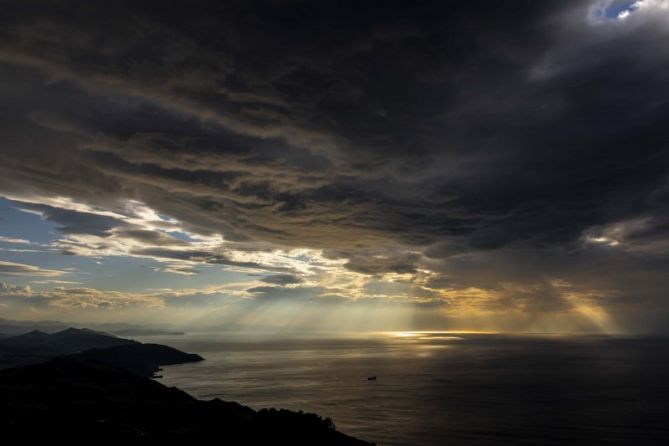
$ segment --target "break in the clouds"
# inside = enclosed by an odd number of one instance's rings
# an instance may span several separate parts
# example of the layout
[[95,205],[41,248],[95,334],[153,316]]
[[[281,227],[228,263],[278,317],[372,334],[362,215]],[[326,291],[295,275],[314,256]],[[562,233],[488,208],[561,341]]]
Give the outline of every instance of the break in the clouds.
[[[360,307],[357,318],[397,326],[401,307],[407,328],[539,330],[662,330],[669,318],[666,271],[669,266],[668,151],[664,127],[669,115],[668,3],[662,0],[535,2],[334,2],[278,1],[256,2],[68,2],[4,1],[0,20],[0,192],[5,201],[0,240],[1,276],[34,269],[32,275],[56,275],[66,267],[82,286],[61,299],[64,289],[37,283],[42,300],[13,300],[12,308],[81,301],[133,301],[160,312],[214,306],[222,317],[234,304],[286,318],[322,307],[323,315]],[[160,287],[181,295],[178,305],[155,290]],[[225,287],[218,293],[198,292],[213,287]]]

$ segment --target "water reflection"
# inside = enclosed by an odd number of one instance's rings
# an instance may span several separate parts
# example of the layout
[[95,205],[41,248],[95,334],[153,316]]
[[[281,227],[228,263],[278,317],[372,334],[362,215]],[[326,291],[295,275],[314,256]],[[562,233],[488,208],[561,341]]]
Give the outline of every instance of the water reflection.
[[[207,361],[164,368],[164,383],[178,386],[198,397],[234,400],[257,408],[269,406],[311,411],[331,417],[342,431],[386,445],[565,444],[665,444],[668,437],[664,419],[669,413],[669,388],[666,378],[669,367],[669,353],[666,340],[659,338],[614,338],[602,336],[509,336],[494,334],[408,333],[404,332],[330,338],[298,336],[276,339],[203,335],[160,340],[182,349],[202,354]],[[377,381],[367,381],[368,376],[378,376]]]

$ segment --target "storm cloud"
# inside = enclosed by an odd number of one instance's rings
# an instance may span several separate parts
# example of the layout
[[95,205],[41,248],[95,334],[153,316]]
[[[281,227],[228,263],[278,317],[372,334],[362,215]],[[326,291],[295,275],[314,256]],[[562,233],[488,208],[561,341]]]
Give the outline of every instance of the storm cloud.
[[[0,194],[57,225],[64,238],[52,247],[83,257],[98,252],[152,258],[165,264],[153,270],[195,276],[197,263],[256,269],[267,266],[266,284],[318,286],[323,264],[301,272],[229,252],[266,253],[275,250],[316,250],[348,272],[391,281],[404,297],[442,302],[449,308],[474,307],[489,313],[519,310],[529,321],[545,314],[587,307],[604,308],[622,327],[640,328],[644,315],[653,314],[652,330],[660,329],[669,310],[665,297],[669,259],[669,150],[664,128],[669,116],[669,53],[664,49],[669,32],[669,13],[641,0],[639,8],[622,1],[517,1],[511,6],[487,2],[205,1],[160,3],[148,1],[71,2],[3,1],[0,25]],[[257,287],[257,296],[291,293],[291,287]],[[149,220],[127,203],[139,203],[159,216]],[[379,295],[377,282],[364,290]],[[203,239],[177,238],[174,231]],[[202,241],[221,237],[220,245]]]

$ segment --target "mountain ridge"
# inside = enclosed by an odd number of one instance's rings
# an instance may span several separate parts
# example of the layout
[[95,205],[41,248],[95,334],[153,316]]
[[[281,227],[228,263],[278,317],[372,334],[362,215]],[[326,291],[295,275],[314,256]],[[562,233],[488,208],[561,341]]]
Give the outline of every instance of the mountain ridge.
[[58,357],[74,355],[86,359],[94,360],[119,367],[144,377],[152,377],[161,365],[167,365],[188,362],[194,362],[204,360],[199,355],[186,353],[170,347],[158,344],[144,344],[134,340],[117,337],[107,333],[83,328],[70,327],[58,332],[49,334],[39,330],[33,330],[27,333],[7,338],[0,339],[0,368],[29,365],[46,361]]

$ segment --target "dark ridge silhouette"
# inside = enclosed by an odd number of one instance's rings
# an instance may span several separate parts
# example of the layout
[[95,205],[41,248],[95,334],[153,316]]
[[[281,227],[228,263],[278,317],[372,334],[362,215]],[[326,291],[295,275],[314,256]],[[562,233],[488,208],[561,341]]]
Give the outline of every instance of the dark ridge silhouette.
[[5,337],[14,336],[26,333],[33,330],[39,330],[48,333],[52,333],[63,330],[68,327],[68,324],[58,321],[23,321],[11,320],[0,318],[0,331]]
[[249,445],[279,444],[284,445],[363,446],[371,444],[337,432],[332,421],[313,414],[272,409],[257,411],[239,404],[216,399],[208,401],[197,400],[179,389],[171,388],[115,367],[78,356],[53,359],[44,363],[0,371],[0,427],[5,438],[20,438],[23,442],[39,440],[58,441],[140,441],[147,443],[174,441],[210,441],[218,444]]
[[27,333],[2,339],[0,339],[0,349],[4,351],[9,350],[15,350],[23,352],[29,351],[36,353],[42,352],[47,355],[53,355],[74,353],[93,348],[102,348],[137,343],[137,341],[115,337],[106,333],[85,329],[79,329],[71,327],[57,333],[49,334],[38,330],[34,330]]
[[159,366],[202,361],[202,357],[196,354],[186,353],[171,347],[157,344],[147,344],[136,343],[100,349],[90,349],[76,355],[78,358],[99,361],[129,371],[139,376],[147,377],[151,377],[160,370]]
[[137,341],[116,337],[107,333],[90,330],[85,328],[79,329],[70,327],[70,328],[50,335],[48,340],[61,348],[76,351],[80,351],[95,348],[102,348],[137,343]]
[[[136,325],[125,323],[100,323],[87,327],[117,336],[143,336],[166,335],[185,335],[184,331],[168,324],[162,325],[146,324]],[[61,331],[76,324],[59,321],[34,321],[8,320],[0,317],[0,338],[14,336],[26,333],[33,330],[38,330],[47,333],[53,333]]]
[[32,345],[38,343],[44,343],[50,335],[42,331],[36,329],[26,333],[8,338],[14,343],[17,344],[23,344]]
[[104,333],[86,329],[69,328],[56,333],[49,334],[39,330],[35,330],[19,335],[0,339],[0,368],[39,363],[58,356],[74,354],[91,348],[104,348],[138,343],[136,341],[120,338]]
[[199,361],[204,359],[198,355],[185,353],[170,347],[154,344],[143,344],[133,340],[120,338],[101,332],[85,329],[70,328],[51,334],[36,330],[21,335],[0,339],[0,368],[5,368],[40,363],[60,356],[77,355],[122,368],[143,377],[152,377],[161,365],[166,365]]

